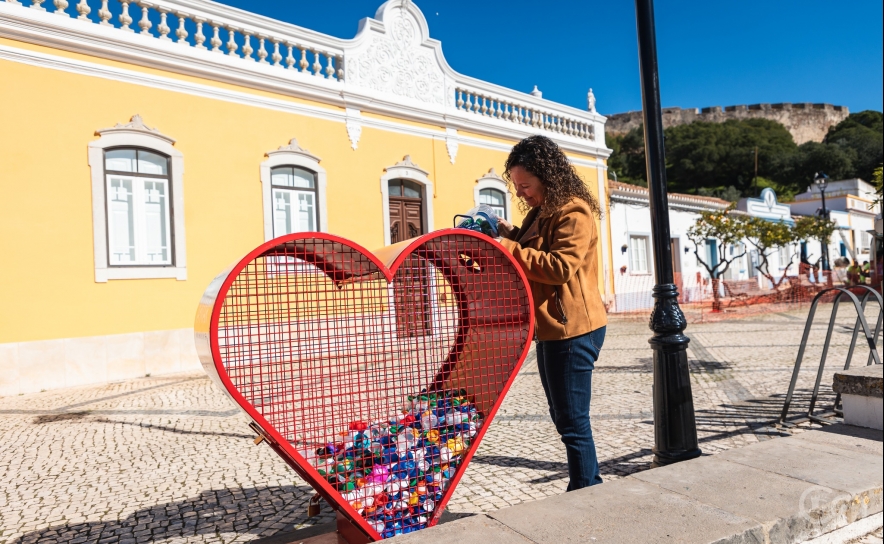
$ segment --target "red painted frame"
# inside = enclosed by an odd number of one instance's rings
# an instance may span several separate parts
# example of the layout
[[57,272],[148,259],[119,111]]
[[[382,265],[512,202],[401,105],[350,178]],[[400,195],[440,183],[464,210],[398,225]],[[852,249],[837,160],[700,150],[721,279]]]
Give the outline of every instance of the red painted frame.
[[[260,429],[260,433],[275,452],[337,510],[339,514],[343,514],[367,536],[366,541],[375,541],[383,539],[352,506],[323,478],[310,465],[295,449],[239,392],[230,380],[224,368],[217,335],[219,318],[227,293],[241,271],[256,258],[275,247],[294,240],[313,239],[332,241],[347,246],[369,258],[383,274],[388,283],[392,281],[397,269],[416,248],[433,239],[451,235],[477,238],[496,247],[508,260],[524,284],[528,302],[528,338],[513,372],[505,383],[498,397],[485,417],[484,422],[465,453],[461,470],[456,471],[428,522],[428,526],[435,525],[495,416],[529,351],[535,324],[532,296],[525,273],[507,249],[494,240],[482,234],[464,229],[449,228],[436,231],[372,252],[353,242],[332,234],[317,232],[294,233],[273,239],[259,246],[215,278],[207,288],[200,302],[194,325],[195,341],[202,365],[210,377],[248,416]],[[378,252],[392,262],[388,266],[379,258]]]

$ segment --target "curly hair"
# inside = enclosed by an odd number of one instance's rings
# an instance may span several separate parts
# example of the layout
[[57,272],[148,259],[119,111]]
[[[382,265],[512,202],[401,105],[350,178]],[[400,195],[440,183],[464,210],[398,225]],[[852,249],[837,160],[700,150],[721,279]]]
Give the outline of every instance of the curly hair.
[[[544,218],[549,217],[572,199],[577,198],[585,200],[596,217],[601,217],[601,209],[597,200],[588,190],[583,180],[568,159],[555,142],[545,136],[535,135],[522,140],[514,146],[506,161],[503,176],[515,194],[516,190],[510,175],[511,169],[519,165],[539,179],[545,188],[543,205],[539,217]],[[519,207],[524,214],[531,208],[524,200],[520,199]]]

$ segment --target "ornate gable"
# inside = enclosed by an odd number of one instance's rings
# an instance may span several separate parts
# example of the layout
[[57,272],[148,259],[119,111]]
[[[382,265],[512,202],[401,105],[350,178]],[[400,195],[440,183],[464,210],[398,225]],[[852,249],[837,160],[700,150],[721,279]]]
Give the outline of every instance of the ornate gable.
[[444,107],[446,92],[445,75],[437,57],[439,42],[429,38],[427,24],[423,15],[413,3],[391,0],[382,5],[375,16],[375,20],[368,21],[355,41],[359,44],[356,49],[348,53],[348,61],[345,67],[346,79],[349,84]]

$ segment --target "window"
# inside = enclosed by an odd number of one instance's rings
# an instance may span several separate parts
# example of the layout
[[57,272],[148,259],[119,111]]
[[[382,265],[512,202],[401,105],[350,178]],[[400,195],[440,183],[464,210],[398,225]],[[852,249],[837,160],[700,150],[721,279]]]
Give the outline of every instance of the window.
[[318,231],[327,232],[326,193],[326,171],[320,165],[320,159],[299,145],[294,137],[288,144],[266,154],[267,158],[260,166],[264,211],[264,230],[265,240],[297,232]]
[[318,199],[318,193],[315,173],[299,167],[289,166],[279,166],[271,169],[271,181],[273,205],[273,235],[276,237],[295,232],[316,231],[319,224],[317,203]]
[[147,150],[132,148],[105,150],[105,163],[109,266],[132,265],[164,266],[173,264],[171,249],[170,198],[170,187],[168,158]]
[[792,252],[790,246],[781,246],[778,250],[778,255],[779,267],[781,270],[786,268],[787,266],[791,264]]
[[486,204],[492,208],[498,217],[506,218],[506,200],[505,193],[499,190],[498,189],[480,189],[479,204]]
[[422,198],[420,185],[412,181],[404,179],[394,179],[389,182],[389,196],[392,197],[418,198]]
[[868,252],[871,244],[871,237],[869,232],[865,231],[859,231],[860,237],[859,251],[864,253]]
[[645,274],[650,273],[648,262],[648,236],[630,236],[630,251],[631,269],[633,274]]
[[145,125],[137,114],[127,123],[97,131],[99,139],[89,143],[88,155],[92,176],[95,282],[122,279],[171,278],[187,279],[183,205],[183,154],[173,147],[174,140]]

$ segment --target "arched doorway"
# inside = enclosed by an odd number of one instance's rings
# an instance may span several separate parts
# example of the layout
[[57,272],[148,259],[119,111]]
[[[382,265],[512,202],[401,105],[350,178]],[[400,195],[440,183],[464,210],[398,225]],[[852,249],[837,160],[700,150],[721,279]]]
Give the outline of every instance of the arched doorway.
[[[431,301],[431,272],[428,264],[418,257],[408,257],[405,264],[405,272],[394,285],[394,296],[397,320],[397,330],[399,334],[407,336],[423,336],[432,334]],[[392,244],[422,235],[426,230],[423,223],[423,193],[421,185],[413,181],[402,178],[395,178],[388,181],[390,241]]]

